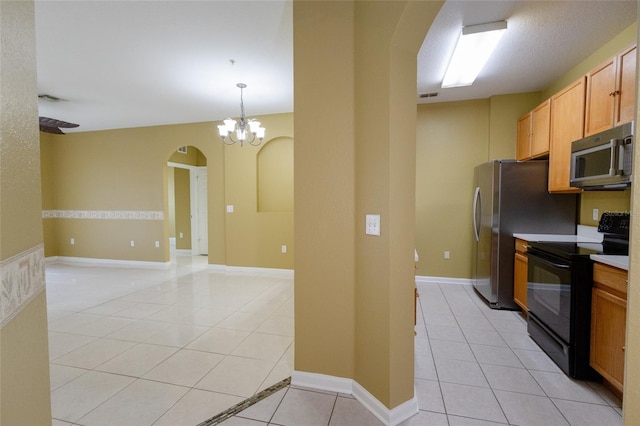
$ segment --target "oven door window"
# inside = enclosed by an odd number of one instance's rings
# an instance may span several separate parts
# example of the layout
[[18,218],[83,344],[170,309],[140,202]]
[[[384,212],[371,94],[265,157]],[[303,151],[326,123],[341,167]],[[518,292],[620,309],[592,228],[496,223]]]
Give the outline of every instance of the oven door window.
[[569,343],[570,337],[571,284],[570,263],[547,259],[529,254],[528,281],[528,305],[530,311],[543,323],[565,341]]

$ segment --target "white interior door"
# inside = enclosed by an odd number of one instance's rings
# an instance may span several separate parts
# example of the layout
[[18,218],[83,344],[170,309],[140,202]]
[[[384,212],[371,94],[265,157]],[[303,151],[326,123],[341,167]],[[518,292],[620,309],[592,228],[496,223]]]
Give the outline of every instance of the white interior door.
[[197,254],[204,255],[208,254],[208,221],[207,198],[207,167],[198,167],[195,169],[196,181],[196,186],[195,191],[192,195],[196,198],[196,208],[195,213],[196,217],[193,221],[197,223],[197,234],[195,234],[197,242],[198,252]]

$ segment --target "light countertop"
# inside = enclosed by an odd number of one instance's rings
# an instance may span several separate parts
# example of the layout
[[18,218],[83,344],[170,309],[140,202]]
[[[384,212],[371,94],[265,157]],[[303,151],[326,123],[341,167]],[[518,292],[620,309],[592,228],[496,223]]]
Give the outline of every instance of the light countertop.
[[628,271],[629,267],[629,256],[617,255],[591,255],[590,258],[595,262],[603,263],[604,264],[618,268],[623,269]]
[[603,234],[597,232],[597,227],[578,225],[576,234],[543,234],[521,233],[514,233],[513,236],[528,242],[562,242],[585,243],[601,243],[603,238]]
[[601,243],[601,238],[600,240],[588,236],[578,235],[549,234],[536,234],[514,233],[513,236],[520,239],[524,240],[528,242],[559,242],[590,243]]
[[[597,244],[602,242],[602,234],[598,233],[596,227],[578,225],[576,235],[548,234],[538,234],[514,233],[513,236],[528,242],[564,242],[587,243],[595,243]],[[615,255],[591,255],[590,258],[595,262],[601,263],[628,271],[629,267],[629,256]]]

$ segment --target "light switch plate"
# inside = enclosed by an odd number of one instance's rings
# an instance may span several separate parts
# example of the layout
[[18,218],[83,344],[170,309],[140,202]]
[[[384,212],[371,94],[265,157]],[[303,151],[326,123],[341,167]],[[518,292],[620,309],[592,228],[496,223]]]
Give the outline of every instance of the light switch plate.
[[234,211],[234,206],[232,205],[227,205],[226,208],[226,212],[229,213],[233,213]]
[[380,236],[380,215],[376,214],[366,214],[366,226],[365,231],[366,235]]

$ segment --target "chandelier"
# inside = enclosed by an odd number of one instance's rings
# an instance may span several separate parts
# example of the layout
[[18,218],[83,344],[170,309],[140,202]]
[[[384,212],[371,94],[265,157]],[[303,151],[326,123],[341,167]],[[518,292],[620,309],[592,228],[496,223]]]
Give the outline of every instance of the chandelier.
[[229,118],[222,120],[224,124],[218,125],[219,134],[225,144],[232,145],[239,142],[241,146],[246,142],[254,146],[260,145],[264,138],[265,134],[265,128],[261,127],[261,123],[254,119],[246,119],[245,114],[243,100],[243,89],[247,87],[243,82],[236,85],[240,90],[240,101],[241,115],[239,121]]

